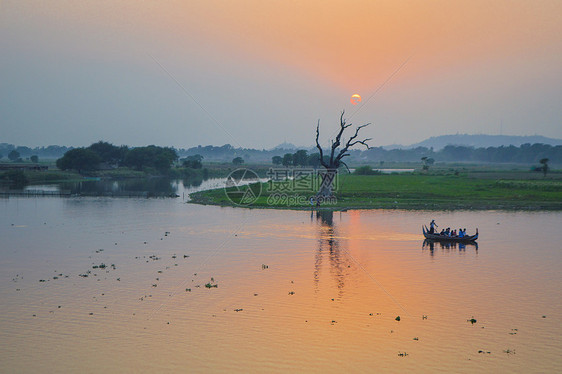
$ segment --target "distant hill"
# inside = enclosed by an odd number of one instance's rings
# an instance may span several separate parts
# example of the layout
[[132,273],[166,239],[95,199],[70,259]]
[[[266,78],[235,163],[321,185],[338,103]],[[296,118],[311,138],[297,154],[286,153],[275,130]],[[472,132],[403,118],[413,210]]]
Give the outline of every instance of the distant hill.
[[448,145],[457,145],[468,146],[476,148],[481,148],[507,146],[512,145],[518,147],[526,143],[534,144],[539,143],[546,144],[554,146],[558,145],[562,145],[562,139],[555,139],[537,135],[533,136],[520,136],[498,135],[479,135],[457,134],[455,135],[444,135],[429,138],[421,142],[407,146],[393,145],[382,147],[386,149],[410,149],[418,147],[423,147],[432,148],[437,151]]

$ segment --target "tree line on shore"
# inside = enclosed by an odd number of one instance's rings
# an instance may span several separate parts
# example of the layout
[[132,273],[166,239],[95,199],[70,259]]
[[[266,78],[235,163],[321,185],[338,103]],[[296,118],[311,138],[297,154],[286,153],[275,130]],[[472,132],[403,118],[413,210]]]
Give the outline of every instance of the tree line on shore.
[[178,160],[178,156],[175,150],[169,147],[163,147],[152,145],[141,147],[130,148],[126,146],[116,146],[106,142],[100,141],[87,147],[75,148],[66,152],[63,157],[59,158],[56,162],[57,167],[62,170],[92,171],[95,170],[115,168],[121,166],[129,167],[135,170],[142,170],[146,168],[153,168],[160,172],[165,172],[170,169],[174,162]]
[[[531,144],[527,143],[520,146],[480,147],[481,148],[457,145],[449,145],[435,152],[433,148],[419,147],[408,149],[386,149],[382,147],[372,147],[367,150],[350,150],[349,160],[356,163],[367,162],[419,162],[422,157],[440,162],[518,163],[530,164],[539,163],[541,159],[548,158],[553,165],[562,165],[562,145],[555,146],[539,143]],[[259,162],[271,162],[276,165],[293,166],[318,166],[319,157],[314,148],[295,150],[282,149],[268,150],[262,150],[242,148],[235,148],[227,144],[223,146],[215,146],[195,147],[188,149],[176,149],[169,147],[147,146],[149,147],[167,149],[171,156],[171,151],[175,152],[176,157],[202,156],[206,161],[220,161],[229,162],[235,158],[243,159],[246,163]],[[0,157],[7,157],[12,161],[21,161],[21,158],[29,158],[37,155],[41,158],[51,158],[55,155],[60,156],[71,150],[81,148],[74,148],[55,146],[37,148],[19,147],[0,142]],[[120,165],[126,166],[125,154],[130,150],[147,147],[130,148],[126,146],[119,147],[111,146],[122,150],[113,150],[109,161],[105,152],[97,155],[101,157],[101,162],[111,162],[118,160]],[[141,150],[129,155],[131,163],[136,153],[147,156],[151,151],[145,152]],[[95,152],[95,147],[90,146],[85,148]],[[91,160],[92,156],[85,154],[86,160]],[[77,155],[84,154],[84,151],[77,151]],[[124,154],[116,156],[120,151]],[[139,163],[135,162],[135,168]]]
[[431,148],[419,147],[411,149],[400,149],[386,150],[381,147],[375,147],[361,152],[360,157],[367,160],[386,161],[418,161],[424,157],[440,162],[448,162],[452,161],[467,162],[500,163],[539,163],[541,159],[548,158],[552,164],[562,164],[562,145],[553,146],[539,143],[531,144],[527,143],[517,147],[512,145],[496,147],[478,148],[466,146],[461,146],[449,145],[438,151],[435,151]]

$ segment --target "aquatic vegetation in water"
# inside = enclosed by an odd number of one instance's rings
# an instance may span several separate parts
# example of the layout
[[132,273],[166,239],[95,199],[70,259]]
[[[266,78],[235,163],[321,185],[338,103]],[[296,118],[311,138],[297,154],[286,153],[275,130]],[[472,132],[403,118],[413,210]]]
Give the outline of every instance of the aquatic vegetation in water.
[[212,277],[210,281],[210,282],[207,283],[206,282],[205,287],[210,289],[213,288],[218,288],[218,284],[216,284],[214,278]]

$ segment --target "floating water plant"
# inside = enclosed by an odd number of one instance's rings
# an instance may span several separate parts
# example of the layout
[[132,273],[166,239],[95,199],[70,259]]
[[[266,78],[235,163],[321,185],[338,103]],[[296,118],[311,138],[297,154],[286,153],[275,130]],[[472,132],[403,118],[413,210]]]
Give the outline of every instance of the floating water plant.
[[214,283],[215,281],[213,277],[212,277],[210,282],[206,283],[205,286],[205,287],[210,289],[211,288],[218,288],[218,284]]

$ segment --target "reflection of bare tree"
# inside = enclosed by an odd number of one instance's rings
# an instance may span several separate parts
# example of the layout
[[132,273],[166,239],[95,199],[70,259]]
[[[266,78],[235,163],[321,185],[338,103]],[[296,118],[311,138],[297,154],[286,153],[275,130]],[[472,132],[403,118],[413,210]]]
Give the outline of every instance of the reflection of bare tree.
[[336,229],[333,222],[333,211],[316,211],[316,218],[319,225],[319,231],[320,237],[318,241],[318,248],[315,257],[314,284],[317,292],[320,279],[320,275],[325,257],[329,259],[330,273],[334,279],[338,288],[339,293],[338,297],[342,295],[345,284],[345,270],[348,266],[346,257],[341,248]]

